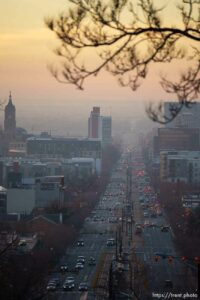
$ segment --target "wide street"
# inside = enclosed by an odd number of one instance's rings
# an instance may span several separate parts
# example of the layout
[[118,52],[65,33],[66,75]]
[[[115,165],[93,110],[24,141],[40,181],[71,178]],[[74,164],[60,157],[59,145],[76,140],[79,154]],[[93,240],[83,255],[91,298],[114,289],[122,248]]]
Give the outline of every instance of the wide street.
[[[125,197],[124,192],[124,185],[122,182],[124,178],[121,179],[121,173],[117,177],[118,171],[114,171],[111,177],[110,183],[109,183],[105,192],[102,196],[98,204],[92,212],[89,217],[85,219],[84,225],[76,242],[66,250],[65,256],[60,260],[58,265],[55,270],[51,275],[47,282],[54,278],[59,278],[60,283],[55,291],[48,291],[44,299],[45,300],[53,300],[92,299],[96,299],[94,294],[95,288],[98,288],[98,280],[101,274],[106,257],[108,254],[114,257],[115,249],[115,245],[107,245],[107,241],[111,238],[115,239],[115,228],[118,221],[116,215],[116,214],[121,206]],[[74,276],[75,286],[72,291],[63,291],[63,284],[68,276]],[[84,256],[85,262],[83,265],[83,269],[75,272],[75,267],[77,262],[78,256]],[[81,282],[87,283],[88,287],[88,291],[80,292],[78,289]],[[64,273],[59,272],[59,266],[65,263],[68,267],[68,271]],[[90,257],[95,259],[95,265],[89,265]],[[84,242],[84,246],[78,246],[77,243],[80,240]],[[106,281],[108,278],[108,273],[107,275]],[[116,182],[116,180],[121,182]]]
[[[64,257],[60,260],[58,265],[47,281],[53,278],[59,278],[60,282],[55,291],[48,291],[45,296],[44,300],[68,300],[79,299],[84,300],[89,299],[108,299],[108,294],[109,270],[112,261],[120,261],[123,253],[128,253],[128,259],[132,261],[131,265],[127,264],[122,273],[122,277],[129,278],[129,287],[123,292],[124,298],[118,292],[115,296],[115,299],[139,299],[144,300],[149,299],[153,299],[153,293],[161,293],[174,292],[172,293],[195,292],[190,288],[188,277],[189,275],[187,265],[182,262],[175,249],[172,237],[173,233],[169,224],[167,223],[165,214],[154,192],[150,186],[148,177],[142,164],[137,167],[137,162],[131,161],[125,155],[119,162],[115,169],[112,173],[110,181],[97,206],[85,220],[84,225],[76,242],[66,250]],[[63,285],[68,276],[73,276],[75,286],[69,291],[63,290]],[[85,261],[82,266],[77,272],[75,268],[79,256],[83,256]],[[68,267],[68,271],[64,273],[59,272],[59,266],[65,263]],[[80,283],[87,283],[88,290],[84,291],[79,291],[79,287]],[[131,173],[127,174],[127,168],[128,162],[131,166]],[[91,256],[96,262],[92,265],[89,264]],[[78,246],[77,241],[83,241],[84,245]],[[114,243],[110,244],[109,239],[113,239]],[[131,175],[131,179],[127,177]]]

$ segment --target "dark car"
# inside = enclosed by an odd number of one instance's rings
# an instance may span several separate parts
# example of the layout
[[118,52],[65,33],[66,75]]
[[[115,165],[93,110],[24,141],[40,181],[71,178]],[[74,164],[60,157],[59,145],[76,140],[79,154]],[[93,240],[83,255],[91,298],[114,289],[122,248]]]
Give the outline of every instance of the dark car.
[[109,246],[114,246],[115,244],[115,239],[113,238],[111,238],[107,240],[106,245]]
[[55,283],[48,283],[48,284],[46,288],[47,291],[54,291],[58,288],[57,287]]
[[65,272],[68,271],[68,266],[65,264],[64,264],[60,266],[60,270],[61,272]]
[[65,282],[63,285],[63,290],[68,291],[70,291],[74,289],[75,285],[73,282]]
[[78,240],[77,242],[77,246],[84,246],[84,240]]
[[96,261],[95,258],[91,257],[90,256],[88,264],[91,266],[92,266],[96,265]]
[[54,291],[58,289],[56,288],[60,285],[60,281],[59,278],[53,278],[51,279],[50,279],[47,285],[46,290],[49,291]]
[[88,287],[87,283],[80,283],[79,288],[78,287],[79,291],[88,291]]
[[169,230],[169,226],[162,226],[161,228],[161,232],[168,232]]

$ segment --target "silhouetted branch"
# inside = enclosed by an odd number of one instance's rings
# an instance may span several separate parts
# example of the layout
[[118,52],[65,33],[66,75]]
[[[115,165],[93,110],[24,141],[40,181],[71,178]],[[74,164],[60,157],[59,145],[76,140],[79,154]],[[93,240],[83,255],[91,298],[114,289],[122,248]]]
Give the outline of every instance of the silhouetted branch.
[[[200,12],[199,8],[200,0],[182,0],[182,4],[176,8],[182,18],[182,22],[179,26],[163,25],[164,16],[162,13],[166,7],[159,8],[154,5],[153,0],[138,0],[134,2],[130,0],[112,0],[108,1],[104,0],[67,0],[73,5],[66,12],[61,14],[56,18],[46,18],[45,22],[49,29],[55,33],[62,44],[54,52],[61,58],[62,64],[61,70],[50,67],[51,72],[56,79],[60,82],[73,84],[79,89],[83,89],[85,80],[89,77],[98,75],[101,70],[105,69],[113,75],[117,77],[119,83],[123,86],[129,86],[133,91],[137,89],[142,80],[146,78],[151,63],[169,63],[176,59],[190,59],[193,64],[197,64],[197,69],[194,67],[189,69],[185,74],[180,77],[180,81],[177,83],[170,82],[165,78],[161,78],[161,84],[166,92],[175,94],[179,102],[176,109],[171,111],[171,118],[163,116],[162,120],[156,115],[160,110],[159,106],[156,110],[147,109],[147,113],[151,119],[158,122],[169,122],[174,119],[183,107],[199,96],[199,52],[191,45],[200,42]],[[91,60],[86,58],[84,64],[82,61],[84,56],[90,56],[90,53],[98,54],[99,57],[95,64],[91,64]],[[182,39],[192,42],[188,44],[189,54],[180,47],[178,42]],[[193,57],[189,56],[192,50],[194,54]]]

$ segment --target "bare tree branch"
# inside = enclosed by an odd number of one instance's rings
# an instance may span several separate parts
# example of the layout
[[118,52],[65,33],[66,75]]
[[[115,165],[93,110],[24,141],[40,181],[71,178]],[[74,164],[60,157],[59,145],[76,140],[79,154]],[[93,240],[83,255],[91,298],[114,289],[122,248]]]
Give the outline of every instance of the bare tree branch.
[[[61,44],[54,52],[60,57],[62,62],[62,67],[57,69],[51,66],[50,69],[53,75],[59,82],[73,84],[79,89],[83,89],[85,81],[88,77],[97,75],[104,69],[116,77],[122,86],[129,86],[133,91],[137,89],[141,83],[146,77],[149,69],[152,63],[170,63],[175,59],[190,59],[193,66],[188,69],[185,73],[181,75],[179,82],[171,82],[165,78],[161,77],[161,85],[167,93],[172,93],[176,95],[178,101],[176,109],[173,107],[170,111],[171,117],[163,116],[160,103],[156,110],[151,104],[146,110],[151,119],[157,122],[164,123],[169,122],[174,119],[181,110],[183,106],[188,107],[191,102],[199,97],[199,51],[192,47],[200,43],[200,0],[182,0],[182,4],[176,7],[177,11],[181,17],[183,23],[178,26],[168,25],[163,25],[165,17],[163,13],[166,9],[166,5],[160,8],[155,6],[152,0],[139,0],[135,1],[127,0],[68,0],[72,5],[66,12],[61,14],[56,18],[46,18],[45,22],[49,29],[55,33]],[[84,56],[92,51],[99,56],[95,66],[91,66],[90,61],[86,58],[84,63],[81,62]],[[184,51],[180,46],[179,40],[188,41],[188,52]],[[190,55],[191,51],[194,53],[192,57]]]

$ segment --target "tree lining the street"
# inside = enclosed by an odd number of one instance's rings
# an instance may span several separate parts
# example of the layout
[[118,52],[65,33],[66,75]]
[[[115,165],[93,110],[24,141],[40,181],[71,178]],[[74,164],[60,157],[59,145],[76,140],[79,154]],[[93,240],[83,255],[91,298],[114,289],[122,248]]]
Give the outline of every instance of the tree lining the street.
[[[49,68],[54,77],[60,82],[73,84],[79,89],[83,90],[86,79],[92,76],[96,76],[104,69],[116,77],[121,86],[129,86],[134,92],[140,85],[142,80],[146,78],[149,70],[153,63],[157,64],[170,63],[175,60],[189,60],[191,66],[182,74],[177,82],[171,81],[166,76],[161,76],[160,83],[162,87],[167,93],[174,94],[178,101],[169,105],[169,113],[165,115],[162,102],[156,107],[150,104],[146,110],[149,117],[154,121],[164,124],[170,122],[179,114],[183,107],[190,108],[194,102],[199,96],[200,92],[200,51],[198,47],[200,40],[200,0],[182,0],[180,5],[176,6],[181,21],[179,25],[168,24],[169,16],[165,12],[167,6],[157,7],[152,0],[139,0],[135,1],[127,0],[67,0],[72,5],[58,16],[54,18],[46,17],[45,22],[49,29],[54,32],[61,43],[55,50],[56,55],[61,58],[61,69],[57,68],[51,65]],[[90,61],[87,57],[85,50],[89,50],[90,53],[96,52],[100,58],[96,61],[95,65],[91,65]],[[181,39],[184,42],[185,48],[181,48]]]

